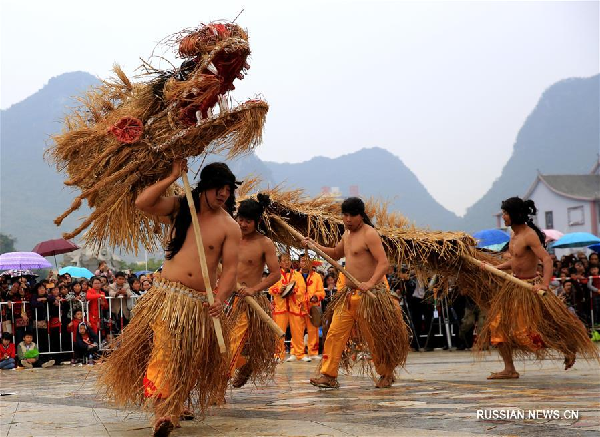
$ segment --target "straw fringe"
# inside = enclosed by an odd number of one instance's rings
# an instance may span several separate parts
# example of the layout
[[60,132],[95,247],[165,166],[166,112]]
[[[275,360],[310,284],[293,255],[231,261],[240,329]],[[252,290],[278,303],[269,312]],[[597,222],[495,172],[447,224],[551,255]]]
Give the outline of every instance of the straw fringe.
[[[275,369],[277,364],[275,355],[278,338],[271,328],[255,313],[243,299],[238,298],[231,313],[228,316],[228,322],[230,326],[234,326],[236,321],[242,314],[246,314],[249,322],[247,338],[242,354],[247,357],[247,362],[252,370],[250,380],[255,384],[262,384],[273,380]],[[271,303],[263,293],[254,297],[261,307],[267,314],[271,315]]]
[[[190,296],[188,292],[173,291],[172,287],[187,289],[180,284],[164,281],[155,284],[138,302],[131,321],[114,343],[101,368],[97,386],[119,406],[141,406],[147,409],[154,408],[154,398],[145,398],[143,381],[149,362],[160,350],[153,345],[153,328],[160,324],[167,330],[170,340],[159,346],[165,357],[164,381],[170,388],[170,395],[157,404],[157,414],[178,417],[186,403],[202,415],[209,406],[223,404],[227,380],[228,356],[221,354],[208,310],[196,295]],[[222,324],[226,333],[227,324]]]
[[[355,323],[340,362],[340,367],[344,372],[349,374],[356,364],[360,364],[360,373],[375,375],[374,362],[380,363],[383,368],[395,369],[399,366],[404,367],[409,349],[409,339],[408,330],[400,307],[391,295],[384,284],[380,283],[371,290],[376,298],[373,298],[366,294],[362,295],[357,313],[359,318]],[[352,289],[345,287],[334,295],[326,310],[324,317],[325,323],[329,327],[336,311],[343,311],[347,303],[348,294]],[[372,359],[356,361],[359,353],[370,354]],[[320,373],[321,366],[317,369]]]

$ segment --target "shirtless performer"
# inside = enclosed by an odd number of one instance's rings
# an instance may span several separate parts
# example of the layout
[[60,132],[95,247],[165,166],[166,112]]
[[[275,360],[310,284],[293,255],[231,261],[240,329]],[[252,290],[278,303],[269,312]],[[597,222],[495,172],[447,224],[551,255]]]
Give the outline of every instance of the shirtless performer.
[[[209,405],[222,401],[226,387],[228,359],[219,352],[212,317],[222,317],[223,303],[231,295],[236,279],[241,232],[232,215],[235,205],[234,191],[238,183],[225,163],[208,164],[200,173],[200,182],[192,191],[200,224],[210,281],[215,293],[213,306],[208,304],[200,264],[189,208],[185,197],[165,197],[163,193],[188,169],[185,159],[173,162],[172,172],[168,177],[145,189],[136,199],[136,207],[149,214],[161,217],[172,225],[162,276],[139,301],[131,321],[117,341],[117,348],[112,352],[103,368],[104,380],[117,402],[133,402],[151,404],[154,408],[154,436],[166,436],[178,424],[180,417],[193,418],[193,413],[184,409],[186,400],[203,412]],[[217,267],[221,261],[222,270],[217,291]]]
[[[236,219],[243,234],[239,249],[239,259],[237,271],[237,280],[240,285],[229,317],[232,327],[230,335],[230,377],[236,371],[232,384],[234,388],[242,387],[250,377],[268,377],[275,367],[275,349],[277,342],[277,337],[243,300],[245,296],[253,296],[267,313],[271,314],[271,304],[263,292],[276,283],[281,275],[275,247],[271,240],[258,231],[262,215],[270,201],[267,195],[259,193],[256,200],[248,199],[240,202]],[[247,356],[241,356],[244,345],[248,344]],[[268,275],[263,278],[265,264],[268,269]]]
[[[514,276],[527,282],[532,283],[534,292],[541,290],[548,290],[552,274],[552,261],[545,249],[545,236],[533,222],[529,216],[535,215],[536,209],[533,200],[523,200],[517,197],[512,197],[502,202],[502,215],[505,225],[511,227],[513,234],[509,244],[510,259],[495,267],[504,270],[511,270]],[[499,353],[504,361],[504,370],[492,373],[487,379],[512,379],[520,377],[513,363],[512,351],[509,345],[505,343],[506,339],[493,329],[498,326],[498,321],[493,321],[489,324],[491,329],[490,338],[492,344],[497,345]],[[535,333],[528,332],[520,337],[530,342],[532,348],[543,347],[535,342]],[[521,321],[517,314],[514,321],[517,325],[516,332],[520,331],[527,332],[527,321]],[[565,370],[571,367],[575,361],[575,354],[565,357]],[[538,260],[543,263],[543,278],[539,277],[537,273]]]
[[[395,367],[403,362],[402,353],[405,359],[408,348],[408,337],[399,306],[396,307],[395,319],[389,327],[389,334],[384,338],[376,338],[373,332],[374,327],[371,320],[367,320],[360,309],[361,301],[372,298],[364,296],[363,292],[370,291],[385,298],[390,305],[394,305],[384,284],[383,279],[389,265],[380,236],[374,228],[365,212],[364,203],[358,198],[348,198],[341,204],[345,231],[340,242],[333,248],[316,245],[336,261],[345,256],[347,271],[360,282],[357,291],[347,287],[337,292],[346,299],[335,307],[333,318],[329,328],[323,351],[320,377],[310,379],[311,384],[323,388],[339,388],[337,379],[340,360],[353,327],[356,322],[371,352],[376,370],[380,377],[376,384],[378,388],[390,387],[393,381],[393,374]],[[405,342],[404,351],[391,359],[382,352],[381,344],[389,341],[394,342],[393,337],[398,337]],[[378,323],[387,324],[388,320],[382,320]],[[308,247],[309,240],[303,241]]]

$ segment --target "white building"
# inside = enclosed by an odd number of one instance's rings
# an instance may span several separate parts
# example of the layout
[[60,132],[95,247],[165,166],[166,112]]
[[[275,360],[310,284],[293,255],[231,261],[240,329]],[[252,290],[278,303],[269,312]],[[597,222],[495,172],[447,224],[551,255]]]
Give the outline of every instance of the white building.
[[599,236],[600,214],[600,158],[590,174],[576,175],[545,175],[539,174],[533,184],[525,195],[523,199],[533,199],[538,210],[537,225],[543,229],[555,229],[564,233],[581,232],[587,232]]

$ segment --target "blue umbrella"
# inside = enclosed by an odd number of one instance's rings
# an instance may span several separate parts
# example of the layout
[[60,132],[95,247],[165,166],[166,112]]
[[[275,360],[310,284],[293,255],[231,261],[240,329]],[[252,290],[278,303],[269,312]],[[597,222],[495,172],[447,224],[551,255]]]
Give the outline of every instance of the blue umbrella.
[[66,266],[68,267],[64,267],[59,270],[59,274],[62,275],[67,273],[71,275],[71,277],[78,278],[82,278],[89,279],[93,276],[94,276],[92,272],[85,268],[81,267],[71,266]]
[[600,243],[600,238],[590,233],[584,232],[576,232],[572,233],[566,234],[562,237],[554,242],[551,246],[553,248],[571,248],[586,247],[595,244]]
[[152,273],[152,271],[146,270],[141,270],[143,271],[139,271],[135,272],[135,275],[138,277],[142,276],[140,275],[145,275],[151,273]]
[[497,229],[490,229],[486,230],[479,231],[473,234],[473,236],[478,242],[477,247],[480,248],[508,242],[510,240],[510,236],[507,232]]
[[595,252],[600,253],[600,244],[596,244],[588,246],[588,248],[594,251]]

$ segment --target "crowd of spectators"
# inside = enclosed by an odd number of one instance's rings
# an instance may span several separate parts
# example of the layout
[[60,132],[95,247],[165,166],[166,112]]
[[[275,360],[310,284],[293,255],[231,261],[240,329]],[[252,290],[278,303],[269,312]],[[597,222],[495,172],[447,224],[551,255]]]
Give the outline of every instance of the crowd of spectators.
[[[32,277],[11,278],[0,275],[0,319],[2,323],[2,347],[0,351],[0,369],[9,369],[17,366],[30,367],[48,367],[58,359],[64,360],[66,350],[73,364],[92,364],[102,349],[128,324],[135,301],[151,287],[152,281],[160,276],[160,272],[137,276],[131,273],[112,272],[103,261],[90,279],[74,279],[68,274],[54,276],[35,282]],[[455,290],[454,299],[436,299],[436,277],[422,283],[407,266],[391,266],[386,276],[390,289],[400,300],[408,324],[413,334],[412,349],[430,351],[436,347],[466,349],[472,348],[478,330],[482,327],[485,314],[472,300]],[[592,321],[592,309],[596,325],[600,318],[600,266],[597,252],[587,256],[581,252],[576,255],[563,256],[560,260],[553,255],[553,278],[550,287],[589,328]],[[325,268],[315,265],[314,270],[322,276],[326,296],[322,302],[323,313],[337,290],[338,273],[333,267]],[[444,331],[452,326],[453,338],[449,339]],[[298,261],[291,268],[299,269]]]
[[150,288],[153,280],[159,273],[137,276],[131,273],[113,272],[102,262],[91,279],[74,279],[68,274],[55,276],[51,271],[48,278],[36,281],[34,276],[25,276],[14,278],[0,275],[0,316],[3,339],[3,344],[12,345],[12,349],[0,350],[0,370],[18,366],[29,367],[48,367],[58,359],[63,360],[70,355],[72,364],[93,364],[102,348],[128,324],[135,301]]

